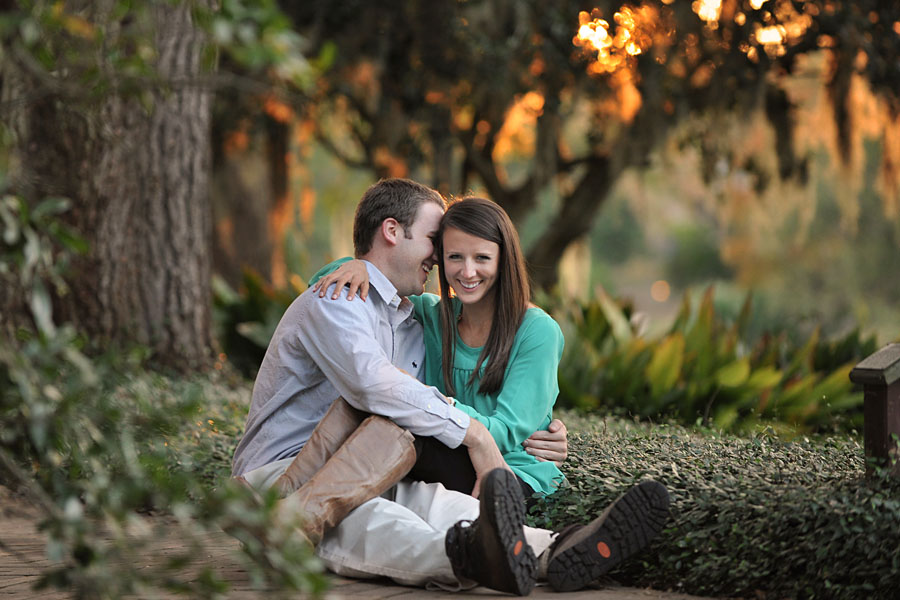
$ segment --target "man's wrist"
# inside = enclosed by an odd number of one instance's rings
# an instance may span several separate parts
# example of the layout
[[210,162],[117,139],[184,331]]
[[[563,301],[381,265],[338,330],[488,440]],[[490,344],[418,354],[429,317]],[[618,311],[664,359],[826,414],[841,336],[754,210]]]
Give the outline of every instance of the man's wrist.
[[487,439],[485,435],[489,436],[489,433],[482,423],[474,419],[471,419],[463,443],[466,446],[470,448],[476,448],[484,445]]

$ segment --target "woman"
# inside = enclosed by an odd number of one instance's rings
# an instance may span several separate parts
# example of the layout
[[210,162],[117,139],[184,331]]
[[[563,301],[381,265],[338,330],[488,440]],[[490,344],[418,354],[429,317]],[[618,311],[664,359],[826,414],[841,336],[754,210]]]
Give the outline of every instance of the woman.
[[[434,245],[440,264],[440,297],[432,294],[411,297],[417,319],[424,325],[426,352],[423,381],[440,389],[445,395],[454,397],[460,409],[486,425],[510,467],[523,485],[527,498],[555,491],[563,477],[555,462],[541,461],[526,452],[522,444],[535,430],[546,429],[552,418],[552,409],[558,393],[557,370],[564,342],[560,327],[547,313],[530,303],[530,288],[518,235],[507,214],[496,204],[486,199],[471,197],[452,204],[444,215]],[[475,474],[463,450],[455,463],[438,456],[430,462],[443,472],[420,477],[424,479],[441,481],[447,488],[469,491]],[[362,261],[349,261],[335,271],[335,262],[319,272],[332,271],[316,284],[321,296],[331,283],[351,282],[351,291],[367,278]],[[432,448],[437,453],[447,449]]]

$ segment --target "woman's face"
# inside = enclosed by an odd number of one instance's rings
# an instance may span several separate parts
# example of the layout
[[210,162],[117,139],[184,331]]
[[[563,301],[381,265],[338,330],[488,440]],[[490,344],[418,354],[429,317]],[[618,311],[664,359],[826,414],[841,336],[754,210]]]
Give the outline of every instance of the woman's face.
[[471,235],[453,227],[446,229],[443,234],[443,272],[456,295],[463,304],[475,304],[493,297],[496,280],[498,275],[500,248],[497,243]]

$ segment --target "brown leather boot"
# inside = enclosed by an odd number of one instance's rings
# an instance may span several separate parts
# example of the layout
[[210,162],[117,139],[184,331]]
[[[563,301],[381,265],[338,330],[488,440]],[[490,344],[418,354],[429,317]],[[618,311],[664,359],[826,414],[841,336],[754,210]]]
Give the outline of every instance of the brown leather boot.
[[574,525],[562,530],[554,542],[540,557],[541,569],[553,589],[559,593],[582,589],[606,573],[621,562],[645,548],[663,528],[669,516],[669,496],[665,486],[653,480],[647,480],[635,485],[610,505],[597,519],[586,525]]
[[275,481],[274,486],[282,498],[296,491],[318,471],[359,426],[367,414],[352,407],[342,398],[338,398],[333,403],[313,432],[310,438],[282,475]]
[[538,562],[532,549],[525,540],[523,527],[525,519],[525,500],[515,475],[510,471],[498,468],[488,473],[481,485],[479,504],[479,516],[474,522],[460,521],[448,530],[445,539],[445,550],[455,574],[462,580],[471,580],[488,588],[521,596],[527,596],[535,586]]
[[348,513],[361,504],[383,493],[403,478],[417,461],[413,435],[384,417],[370,416],[363,421],[356,430],[319,470],[294,493],[280,501],[277,509],[280,521],[286,522],[299,516],[302,520],[302,532],[314,546],[320,541],[324,532],[338,524]]

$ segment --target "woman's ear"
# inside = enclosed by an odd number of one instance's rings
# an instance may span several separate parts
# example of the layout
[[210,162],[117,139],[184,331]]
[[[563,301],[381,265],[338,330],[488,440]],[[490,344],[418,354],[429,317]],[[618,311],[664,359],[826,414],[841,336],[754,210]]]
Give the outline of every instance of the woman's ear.
[[399,237],[403,236],[402,227],[396,219],[392,218],[386,218],[381,225],[381,234],[385,241],[389,246],[393,246],[398,243]]

